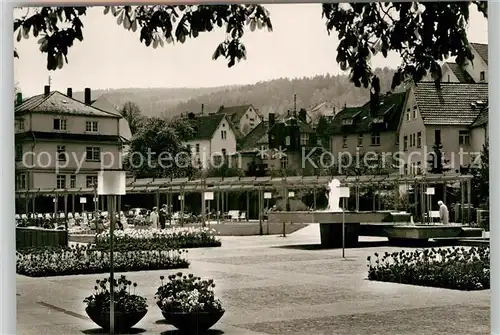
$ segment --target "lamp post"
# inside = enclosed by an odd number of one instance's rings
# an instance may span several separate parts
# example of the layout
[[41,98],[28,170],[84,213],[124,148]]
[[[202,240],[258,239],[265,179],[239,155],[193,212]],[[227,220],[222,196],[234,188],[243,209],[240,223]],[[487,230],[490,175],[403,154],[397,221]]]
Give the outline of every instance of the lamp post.
[[110,277],[110,330],[109,334],[114,335],[115,326],[114,321],[114,281],[114,241],[115,211],[116,196],[122,195],[126,195],[126,175],[124,170],[101,170],[98,174],[97,193],[100,195],[107,195],[108,211],[110,219],[110,241],[109,245]]

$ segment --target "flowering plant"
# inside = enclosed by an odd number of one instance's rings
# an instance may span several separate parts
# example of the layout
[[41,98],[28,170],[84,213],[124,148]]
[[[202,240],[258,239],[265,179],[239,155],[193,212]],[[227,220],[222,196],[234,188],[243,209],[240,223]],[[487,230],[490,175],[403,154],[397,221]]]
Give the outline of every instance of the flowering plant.
[[[119,312],[126,313],[146,311],[147,309],[147,302],[146,298],[139,296],[135,294],[135,288],[137,287],[137,283],[133,283],[124,276],[122,275],[118,280],[114,279],[114,308],[115,312]],[[96,285],[93,290],[95,290],[93,294],[85,298],[84,303],[87,303],[87,309],[101,311],[99,312],[109,313],[110,305],[110,290],[111,284],[110,279],[105,278],[102,280],[96,280]],[[133,293],[131,293],[131,287],[133,287]]]
[[186,313],[201,312],[218,311],[222,310],[222,305],[220,300],[215,297],[214,289],[215,285],[212,279],[203,281],[200,277],[196,277],[192,274],[184,275],[180,272],[168,277],[169,282],[163,284],[164,277],[160,276],[163,285],[159,287],[155,296],[156,303],[163,312],[169,312]]
[[[185,248],[210,247],[220,246],[221,242],[216,236],[216,230],[208,228],[196,228],[192,227],[186,228],[180,228],[179,227],[164,229],[130,229],[118,230],[114,232],[114,236],[116,245],[125,244],[141,243],[145,245],[161,245],[165,247]],[[96,246],[104,246],[109,244],[109,231],[106,231],[96,236]]]
[[375,258],[368,256],[368,279],[380,281],[455,289],[462,290],[481,290],[490,288],[490,247],[484,247],[458,248],[450,248],[426,249],[422,250],[393,252],[382,255],[375,253]]

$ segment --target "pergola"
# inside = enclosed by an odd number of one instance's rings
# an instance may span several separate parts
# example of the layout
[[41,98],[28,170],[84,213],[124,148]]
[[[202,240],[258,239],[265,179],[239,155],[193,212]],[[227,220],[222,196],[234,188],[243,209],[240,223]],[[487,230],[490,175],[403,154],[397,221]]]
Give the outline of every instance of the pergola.
[[[282,191],[287,202],[288,190],[299,190],[308,189],[314,192],[314,210],[316,206],[316,190],[325,187],[334,177],[340,181],[341,186],[350,187],[356,200],[356,210],[359,210],[359,200],[360,192],[363,188],[374,187],[392,187],[404,185],[417,187],[423,190],[432,185],[441,184],[459,184],[461,189],[462,219],[464,215],[464,203],[471,204],[471,175],[458,174],[438,175],[433,174],[417,175],[393,175],[337,176],[300,176],[278,177],[222,177],[197,179],[179,178],[174,179],[166,178],[151,178],[127,179],[127,194],[155,194],[156,206],[160,207],[160,194],[167,194],[167,205],[172,204],[172,195],[178,195],[181,203],[181,213],[184,213],[184,195],[191,193],[200,193],[202,198],[202,213],[205,213],[205,192],[212,192],[217,195],[216,200],[218,213],[222,203],[222,209],[230,192],[258,192],[259,206],[259,213],[261,213],[264,200],[263,192],[269,192]],[[72,196],[73,210],[75,206],[75,196],[94,195],[94,201],[99,200],[95,188],[74,188],[72,189],[46,189],[20,190],[16,191],[16,197],[25,199],[27,205],[31,197],[33,212],[35,207],[35,197],[39,195],[55,196],[54,212],[57,212],[58,197],[64,197],[64,213],[68,213],[67,202],[68,196]],[[421,191],[419,195],[415,192],[415,202],[419,197],[422,204],[422,215],[426,213],[428,207],[425,192]],[[470,222],[470,205],[467,211],[468,222]],[[249,197],[247,197],[247,214],[249,207]],[[446,204],[446,191],[442,199]],[[121,200],[119,199],[117,208],[121,208]]]

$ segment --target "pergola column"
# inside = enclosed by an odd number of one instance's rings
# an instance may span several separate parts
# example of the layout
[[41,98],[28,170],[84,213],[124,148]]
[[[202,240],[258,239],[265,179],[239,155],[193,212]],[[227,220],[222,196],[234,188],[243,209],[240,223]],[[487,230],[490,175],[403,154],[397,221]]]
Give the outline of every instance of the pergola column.
[[360,203],[360,188],[359,184],[356,184],[355,189],[355,201],[356,211],[359,211]]
[[461,216],[461,220],[462,226],[464,223],[464,216],[465,210],[464,212],[465,198],[465,192],[464,185],[463,181],[460,181],[461,197]]
[[467,222],[469,226],[471,222],[471,179],[469,178],[468,177],[466,182],[467,188]]
[[75,199],[77,195],[74,192],[72,195],[72,213],[74,214],[76,212],[75,205]]
[[36,193],[33,193],[32,196],[32,212],[35,213],[36,211]]
[[[262,208],[263,198],[262,189],[261,186],[258,190],[258,210],[259,228],[259,235],[263,235],[263,231],[262,212]],[[247,219],[248,221],[248,218]]]
[[202,227],[205,227],[206,225],[206,207],[205,198],[205,194],[204,190],[202,190],[201,194],[201,198],[202,204],[201,202],[202,220]]
[[250,208],[250,192],[248,191],[244,192],[246,193],[246,220],[248,223],[249,218]]
[[216,193],[216,214],[217,224],[220,224],[220,197],[221,193],[219,189]]
[[313,188],[313,208],[314,210],[318,209],[316,208],[317,206],[316,201],[317,203],[316,196],[316,188]]

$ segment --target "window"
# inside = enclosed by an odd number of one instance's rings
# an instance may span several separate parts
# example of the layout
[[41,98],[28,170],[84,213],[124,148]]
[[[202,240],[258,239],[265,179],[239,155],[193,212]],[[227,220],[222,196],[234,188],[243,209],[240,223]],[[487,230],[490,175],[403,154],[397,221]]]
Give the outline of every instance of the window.
[[470,145],[470,135],[469,131],[464,130],[460,130],[462,131],[459,131],[459,145]]
[[423,133],[419,132],[417,134],[417,147],[420,148],[421,148],[422,140],[422,134]]
[[222,149],[221,152],[222,150],[222,154],[224,157],[227,156],[227,152],[226,149]]
[[396,136],[395,141],[396,145],[399,145],[399,135],[397,132],[396,134],[395,138]]
[[200,152],[200,144],[198,143],[196,143],[195,148],[197,154],[201,153]]
[[305,133],[300,135],[300,143],[303,147],[304,146],[308,145],[309,141],[309,134]]
[[66,149],[64,145],[58,145],[57,148],[57,157],[58,161],[66,161]]
[[70,178],[70,188],[76,188],[76,175],[71,175]]
[[86,121],[86,131],[89,132],[98,132],[98,121]]
[[413,109],[412,114],[412,118],[415,119],[417,118],[417,106],[414,106]]
[[19,130],[23,130],[25,129],[24,120],[25,119],[20,118],[22,119],[18,119],[18,128]]
[[406,151],[407,151],[408,147],[408,137],[406,136],[404,136],[403,146],[403,150]]
[[357,142],[357,146],[360,147],[364,146],[363,145],[363,134],[358,134]]
[[410,147],[414,147],[415,145],[415,134],[411,134],[410,137]]
[[15,160],[18,161],[22,161],[23,155],[23,146],[19,144],[15,146]]
[[343,135],[342,142],[342,146],[343,148],[347,148],[347,135]]
[[100,160],[100,148],[98,147],[87,147],[86,150],[86,161],[94,161],[99,162]]
[[404,169],[403,174],[408,174],[408,164],[404,164]]
[[89,188],[93,188],[97,186],[97,176],[86,176],[86,187]]
[[26,175],[25,173],[21,173],[16,176],[16,189],[26,189]]
[[192,154],[192,148],[190,144],[189,145],[188,143],[186,147],[189,154]]
[[53,126],[54,130],[58,130],[63,131],[67,130],[67,120],[58,118],[55,118],[53,121]]
[[378,132],[374,132],[376,133],[372,133],[371,138],[371,146],[380,146],[380,133]]
[[59,189],[65,189],[66,187],[66,176],[64,175],[57,175],[56,180],[56,188]]
[[227,139],[227,132],[226,130],[222,130],[221,133],[221,139]]
[[285,144],[286,146],[290,146],[291,142],[290,140],[290,136],[287,136],[285,139]]
[[485,81],[485,71],[481,71],[480,74],[480,81]]
[[280,165],[281,169],[287,169],[288,167],[288,158],[285,156],[280,159]]
[[410,109],[409,107],[406,112],[406,120],[409,121],[411,120]]

